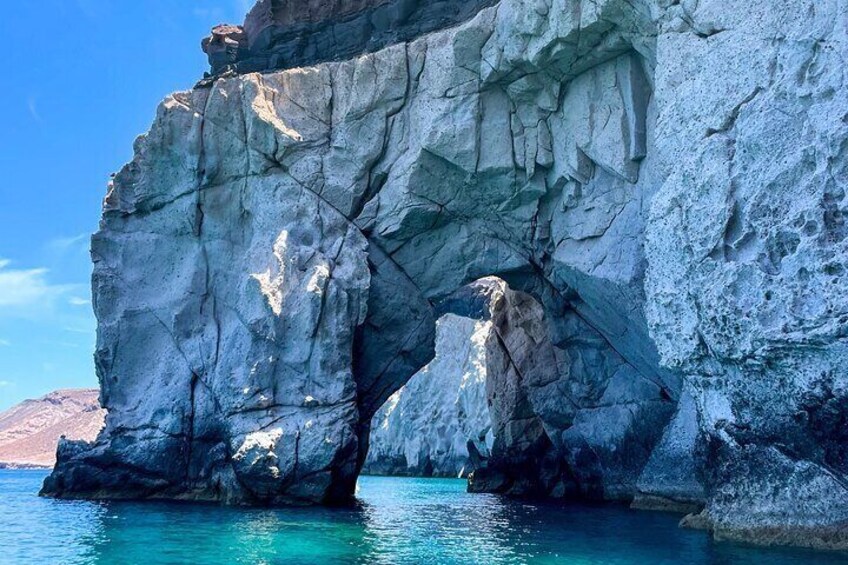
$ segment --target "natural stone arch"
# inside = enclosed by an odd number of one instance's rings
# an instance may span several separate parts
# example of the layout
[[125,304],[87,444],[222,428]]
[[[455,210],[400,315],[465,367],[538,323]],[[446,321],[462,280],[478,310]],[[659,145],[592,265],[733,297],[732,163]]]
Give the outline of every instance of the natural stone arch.
[[[524,420],[535,419],[537,439],[544,441],[544,432],[528,401],[523,380],[530,378],[538,382],[554,381],[558,372],[552,346],[546,329],[541,306],[529,295],[511,290],[503,280],[495,277],[486,277],[464,287],[439,303],[436,309],[440,322],[448,318],[476,321],[474,336],[481,342],[476,344],[474,363],[480,363],[484,375],[483,394],[473,408],[485,413],[486,429],[494,446],[470,447],[475,457],[493,450],[501,460],[527,458],[533,447],[511,429],[516,426],[526,433],[529,429]],[[419,386],[413,394],[429,393],[442,387],[443,375],[427,375],[431,382]],[[417,442],[417,434],[426,434],[426,430],[406,430],[406,436]],[[435,415],[442,407],[433,405],[434,412],[416,413],[419,419]],[[467,442],[477,444],[483,439],[469,436]],[[426,403],[429,399],[412,397],[410,401]],[[447,351],[439,351],[437,342],[436,356],[443,356]],[[532,466],[526,466],[527,473],[536,472]],[[417,374],[413,378],[420,379],[424,376]],[[421,442],[426,443],[429,438],[421,438]],[[449,345],[442,342],[442,347],[446,349]]]
[[[829,430],[846,418],[846,293],[839,293],[846,268],[846,87],[841,70],[846,41],[840,2],[794,1],[790,19],[784,2],[758,2],[548,1],[503,0],[460,25],[352,60],[272,73],[212,77],[194,90],[168,97],[148,135],[139,139],[134,160],[115,178],[93,246],[95,303],[99,324],[97,362],[108,426],[94,445],[64,443],[44,492],[59,496],[197,498],[251,503],[326,502],[349,496],[361,458],[361,416],[430,356],[433,313],[438,300],[479,277],[498,273],[517,289],[531,285],[550,314],[553,344],[567,340],[569,318],[589,326],[641,377],[685,401],[662,441],[660,453],[676,453],[700,479],[706,508],[697,521],[725,537],[845,547],[848,499],[843,437]],[[681,477],[655,473],[659,490],[641,482],[641,494],[678,497]],[[675,452],[675,435],[683,430],[687,443]],[[405,297],[383,305],[384,296]]]
[[440,477],[465,478],[488,458],[493,442],[492,425],[486,390],[488,368],[486,345],[492,334],[491,321],[449,313],[440,316],[437,322],[434,358],[388,399],[372,418],[367,457],[361,475]]
[[[534,75],[522,62],[504,60],[495,72],[483,62],[496,51],[511,49],[504,34],[516,13],[485,9],[466,24],[352,61],[272,74],[225,78],[165,102],[149,135],[139,142],[135,160],[119,174],[105,204],[103,229],[94,240],[99,327],[98,366],[111,419],[93,450],[67,445],[46,491],[208,498],[265,503],[311,500],[334,501],[350,498],[364,455],[368,420],[383,401],[432,357],[432,339],[438,301],[481,276],[498,275],[532,289],[550,305],[614,303],[603,311],[621,314],[610,322],[645,328],[637,302],[639,271],[632,263],[616,281],[583,272],[583,267],[558,260],[563,234],[620,244],[621,237],[576,232],[557,208],[575,199],[596,199],[612,227],[636,211],[630,200],[646,198],[638,173],[644,150],[650,91],[643,64],[620,31],[610,34],[623,41],[608,47],[599,34],[573,54],[596,62],[581,68],[540,52]],[[186,392],[136,403],[144,388],[157,386]],[[625,339],[625,349],[635,358],[652,349],[650,339],[634,345]],[[551,44],[571,36],[590,37],[583,22]],[[124,470],[103,476],[104,461],[118,461]],[[593,103],[606,109],[606,121],[592,119]],[[158,366],[142,361],[149,350],[159,353]],[[71,477],[85,473],[98,478],[82,482]],[[593,15],[599,19],[623,15],[616,11]],[[170,292],[161,292],[161,280],[169,280]]]
[[[527,495],[631,501],[636,494],[636,483],[676,405],[667,390],[645,378],[613,350],[601,335],[572,312],[548,312],[531,294],[510,289],[505,281],[490,276],[462,288],[439,303],[436,311],[487,321],[492,327],[485,342],[486,392],[494,442],[483,468],[476,468],[470,486],[472,490]],[[558,347],[551,341],[551,328],[559,328],[562,337]],[[605,434],[594,433],[606,427]],[[415,436],[414,430],[404,436]]]

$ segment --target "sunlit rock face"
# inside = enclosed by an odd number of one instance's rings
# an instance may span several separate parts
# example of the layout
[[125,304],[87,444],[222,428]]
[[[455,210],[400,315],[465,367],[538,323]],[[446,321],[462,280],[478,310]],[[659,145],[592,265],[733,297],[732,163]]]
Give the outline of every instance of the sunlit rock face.
[[457,477],[473,472],[488,457],[492,442],[491,423],[486,392],[486,345],[492,331],[491,323],[449,314],[439,319],[436,332],[435,357],[427,366],[413,376],[406,385],[393,394],[373,418],[368,455],[362,472],[366,474]]
[[[365,456],[371,418],[387,399],[432,359],[436,320],[446,299],[481,277],[496,275],[540,305],[541,319],[513,335],[518,345],[548,351],[544,370],[528,373],[509,360],[502,392],[506,420],[493,420],[492,468],[478,478],[485,489],[704,505],[687,523],[711,528],[717,536],[761,542],[846,547],[848,463],[844,432],[848,412],[847,286],[848,97],[843,63],[848,55],[846,1],[503,0],[460,23],[350,60],[276,72],[224,76],[165,99],[150,132],[137,140],[135,159],[114,178],[93,243],[95,307],[99,322],[97,364],[108,425],[94,444],[65,443],[44,492],[58,496],[199,498],[242,503],[325,502],[349,499]],[[523,461],[519,477],[498,471],[497,450]],[[239,54],[238,29],[215,47]],[[676,476],[663,470],[672,464],[689,470]],[[322,44],[303,35],[308,48],[321,52]]]

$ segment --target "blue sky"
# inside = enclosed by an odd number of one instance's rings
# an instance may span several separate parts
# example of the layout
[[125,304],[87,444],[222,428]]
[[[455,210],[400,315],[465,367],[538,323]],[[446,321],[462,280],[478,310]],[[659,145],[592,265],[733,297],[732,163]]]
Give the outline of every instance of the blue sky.
[[101,202],[109,175],[130,159],[133,139],[150,125],[158,102],[169,92],[190,88],[207,67],[199,46],[202,38],[217,22],[241,22],[251,0],[43,0],[10,3],[0,20],[4,56],[0,93],[0,374],[0,410],[58,388],[97,386],[92,359],[95,323],[90,304],[89,235],[96,230]]

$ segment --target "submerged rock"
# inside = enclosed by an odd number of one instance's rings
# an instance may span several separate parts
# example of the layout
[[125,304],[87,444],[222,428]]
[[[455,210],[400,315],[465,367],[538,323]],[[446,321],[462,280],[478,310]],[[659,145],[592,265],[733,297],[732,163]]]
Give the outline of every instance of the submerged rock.
[[[279,13],[272,1],[259,2],[243,28],[206,45],[232,71],[167,99],[106,197],[100,231],[93,238],[95,308],[99,325],[96,359],[108,424],[95,443],[60,445],[59,462],[44,491],[55,496],[191,498],[258,504],[348,501],[366,456],[371,419],[384,402],[432,359],[436,318],[455,307],[490,318],[499,343],[487,361],[487,392],[494,436],[491,457],[472,483],[476,490],[704,505],[688,522],[712,529],[716,537],[848,548],[848,457],[845,450],[848,302],[845,279],[848,250],[848,96],[842,62],[848,57],[848,22],[844,0],[670,2],[663,0],[502,0],[496,4],[459,2],[437,26],[396,26],[349,51],[317,30],[331,15],[304,0]],[[348,22],[395,2],[331,4]],[[352,59],[262,74],[246,73],[252,56],[261,71],[360,55]],[[290,56],[287,26],[301,23],[314,33],[297,33],[297,56]],[[522,306],[494,309],[489,288],[500,288],[500,303]],[[510,287],[471,284],[493,274]],[[412,2],[424,14],[449,2]]]

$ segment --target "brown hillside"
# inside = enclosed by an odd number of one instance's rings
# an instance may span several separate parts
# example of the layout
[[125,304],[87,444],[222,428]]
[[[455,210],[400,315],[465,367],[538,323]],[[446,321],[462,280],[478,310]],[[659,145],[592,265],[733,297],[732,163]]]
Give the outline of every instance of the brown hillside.
[[0,414],[0,467],[52,467],[55,462],[56,449],[59,438],[63,435],[70,439],[94,440],[103,426],[105,413],[99,406],[97,390],[85,389],[83,390],[58,390],[38,399],[25,401]]

